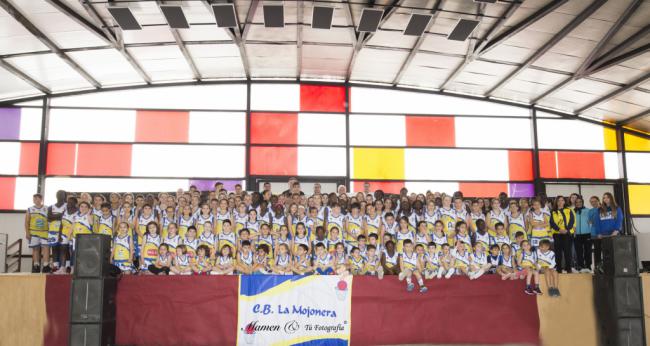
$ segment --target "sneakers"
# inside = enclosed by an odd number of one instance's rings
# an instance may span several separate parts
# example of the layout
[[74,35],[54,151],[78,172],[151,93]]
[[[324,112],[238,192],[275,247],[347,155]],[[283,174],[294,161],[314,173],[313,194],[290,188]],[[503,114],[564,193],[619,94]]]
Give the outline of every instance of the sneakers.
[[47,265],[43,267],[42,272],[43,273],[51,273],[52,271],[51,267],[48,265]]
[[407,285],[407,290],[408,292],[412,292],[415,287],[416,286],[412,283],[408,284]]
[[555,297],[555,289],[553,288],[548,288],[547,294],[548,292],[549,297]]
[[539,287],[538,285],[537,287],[536,287],[533,289],[534,293],[538,295],[542,295],[543,294],[540,288]]
[[428,290],[429,289],[425,286],[421,286],[419,290],[420,293],[426,293]]
[[398,280],[401,281],[403,281],[405,278],[405,276],[403,272],[400,272],[398,276]]
[[591,273],[591,270],[588,268],[584,268],[579,271],[581,273]]
[[441,279],[443,275],[443,269],[439,269],[436,276],[438,278],[436,279]]
[[36,265],[34,265],[33,264],[31,273],[40,273],[40,266]]
[[530,287],[526,287],[524,291],[526,293],[524,294],[531,295],[536,295],[536,292]]
[[452,277],[454,275],[455,269],[452,269],[448,270],[445,276],[446,279],[448,279]]
[[382,271],[379,271],[378,274],[378,279],[381,280],[383,279],[384,275],[383,269]]
[[67,273],[67,268],[62,267],[57,270],[53,272],[53,274],[58,275],[68,274]]

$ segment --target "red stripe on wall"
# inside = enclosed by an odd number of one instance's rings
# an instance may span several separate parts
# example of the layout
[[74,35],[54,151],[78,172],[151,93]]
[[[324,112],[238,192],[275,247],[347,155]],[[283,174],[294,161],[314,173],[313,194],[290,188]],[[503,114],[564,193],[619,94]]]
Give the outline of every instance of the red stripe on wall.
[[298,118],[296,113],[257,113],[253,112],[251,115],[251,127],[250,131],[251,137],[251,143],[256,144],[297,144],[298,128]]
[[48,143],[48,152],[46,169],[47,175],[74,175],[75,157],[75,152],[76,144],[72,143]]
[[555,151],[540,151],[539,154],[540,176],[543,178],[549,178],[553,179],[557,178],[557,164],[555,155]]
[[[138,110],[136,118],[136,142],[156,142],[179,143],[187,143],[189,135],[189,112],[177,111],[142,111]],[[218,129],[214,129],[216,137]]]
[[571,178],[594,179],[605,179],[604,156],[603,152],[568,152],[558,151],[559,178]]
[[352,290],[352,322],[351,345],[430,344],[539,344],[539,321],[536,297],[524,295],[522,281],[503,281],[497,275],[489,275],[471,282],[464,278],[454,278],[447,280],[428,281],[429,292],[425,294],[406,292],[406,284],[395,277],[386,277],[379,283],[376,278],[358,276],[354,278]]
[[459,190],[462,191],[465,197],[498,197],[499,193],[503,192],[508,193],[508,188],[507,183],[477,183],[459,182]]
[[508,150],[509,180],[520,181],[533,180],[533,172],[532,151],[520,151]]
[[300,85],[300,110],[303,111],[330,112],[345,112],[345,87],[341,86],[330,86],[308,85]]
[[250,147],[250,171],[251,175],[297,175],[297,148],[293,147]]
[[39,153],[40,143],[21,143],[20,163],[19,172],[20,175],[38,175]]
[[15,189],[16,181],[16,177],[0,177],[0,210],[13,210],[14,208]]
[[131,176],[131,170],[132,144],[79,144],[77,164],[77,175],[102,176]]
[[[381,190],[386,193],[399,194],[401,188],[405,187],[405,182],[382,182],[370,181],[370,191]],[[365,181],[354,181],[353,191],[363,191]]]
[[433,117],[411,116],[406,116],[406,137],[408,146],[430,146],[455,147],[455,121],[453,117]]

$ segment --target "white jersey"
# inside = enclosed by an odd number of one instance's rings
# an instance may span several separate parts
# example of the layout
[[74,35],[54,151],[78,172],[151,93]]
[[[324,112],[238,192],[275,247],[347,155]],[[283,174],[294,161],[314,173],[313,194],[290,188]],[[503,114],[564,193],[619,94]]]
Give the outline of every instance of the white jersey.
[[475,253],[471,254],[470,259],[472,264],[479,267],[484,265],[487,264],[487,257],[485,253],[486,252],[478,252],[480,253]]
[[553,268],[556,266],[555,255],[554,251],[549,250],[545,252],[544,252],[539,249],[537,251],[537,257],[538,263],[540,267],[545,268],[549,267]]
[[386,250],[383,251],[385,258],[385,262],[394,266],[396,266],[398,263],[399,254],[396,250],[392,256],[390,256]]
[[168,245],[170,251],[176,249],[176,247],[180,244],[181,240],[180,241],[180,236],[177,234],[171,237],[170,236],[168,233],[167,236],[163,239],[163,243]]
[[393,224],[384,223],[384,227],[385,233],[395,236],[399,227],[398,223],[396,222],[391,223]]

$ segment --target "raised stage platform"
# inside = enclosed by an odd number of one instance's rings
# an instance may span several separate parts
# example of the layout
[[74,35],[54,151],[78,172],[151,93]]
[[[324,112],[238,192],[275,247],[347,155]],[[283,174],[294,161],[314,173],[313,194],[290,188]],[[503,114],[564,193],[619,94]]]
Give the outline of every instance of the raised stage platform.
[[[429,344],[496,344],[547,345],[552,346],[597,345],[596,322],[593,300],[592,276],[587,274],[560,275],[561,298],[551,298],[547,296],[533,297],[523,294],[523,281],[501,281],[497,276],[487,276],[475,281],[459,278],[432,281],[426,294],[405,292],[404,282],[399,282],[396,277],[387,277],[382,281],[369,277],[355,277],[352,284],[351,325],[350,343],[354,345]],[[122,278],[118,286],[117,305],[117,343],[125,345],[234,345],[237,339],[238,276],[184,277],[139,276]],[[0,332],[2,345],[66,345],[69,327],[68,320],[71,276],[21,275],[1,275],[0,280]],[[644,301],[648,304],[647,292],[650,292],[650,276],[643,275]]]

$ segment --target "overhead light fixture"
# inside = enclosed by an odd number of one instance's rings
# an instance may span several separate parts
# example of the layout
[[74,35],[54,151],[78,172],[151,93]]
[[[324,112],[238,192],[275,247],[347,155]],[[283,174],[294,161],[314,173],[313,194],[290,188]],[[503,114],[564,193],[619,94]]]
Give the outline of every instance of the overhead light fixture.
[[363,8],[362,12],[358,27],[358,32],[377,32],[384,10],[375,9],[369,8]]
[[481,3],[496,3],[497,0],[474,0],[474,2]]
[[234,4],[231,3],[227,4],[213,4],[212,7],[216,21],[218,27],[225,28],[232,28],[238,26],[236,17]]
[[464,19],[460,19],[459,21],[452,31],[448,36],[447,39],[451,40],[460,41],[464,41],[470,36],[473,31],[478,25],[480,21],[474,20]]
[[165,5],[161,5],[160,8],[167,21],[171,28],[178,29],[186,29],[191,28],[184,14],[181,6]]
[[109,12],[115,20],[122,30],[141,30],[142,28],[136,19],[131,11],[129,7],[107,7]]
[[334,7],[315,6],[313,7],[312,26],[313,29],[331,29]]
[[404,35],[413,36],[421,36],[426,29],[432,17],[432,15],[417,14],[413,13],[411,17],[407,26],[403,33]]
[[284,5],[264,5],[263,7],[264,23],[265,27],[270,28],[280,28],[284,27]]

